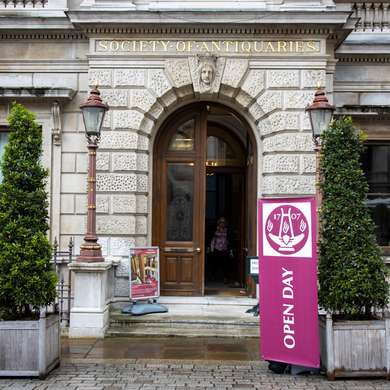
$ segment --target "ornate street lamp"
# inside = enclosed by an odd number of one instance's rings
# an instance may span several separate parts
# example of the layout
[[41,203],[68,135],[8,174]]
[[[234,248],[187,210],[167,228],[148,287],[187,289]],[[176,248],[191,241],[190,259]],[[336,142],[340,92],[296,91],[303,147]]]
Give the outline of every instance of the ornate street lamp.
[[88,154],[89,158],[88,177],[88,199],[87,222],[87,232],[84,238],[84,242],[80,247],[80,254],[77,258],[77,261],[86,262],[104,262],[101,249],[96,233],[96,153],[100,136],[101,129],[105,114],[109,107],[103,103],[96,85],[91,91],[89,96],[86,102],[79,106],[82,111],[86,135],[88,142]]
[[323,88],[318,88],[315,94],[312,104],[307,107],[306,110],[308,112],[311,124],[313,139],[315,143],[316,147],[320,146],[320,137],[323,131],[327,129],[332,119],[333,114],[335,107],[329,103],[325,92]]
[[[319,87],[315,93],[314,100],[306,109],[309,115],[312,131],[314,146],[316,157],[316,192],[317,214],[322,204],[322,195],[319,187],[320,179],[320,163],[321,141],[321,135],[328,127],[332,119],[335,108],[333,105],[329,104],[324,88]],[[319,229],[317,229],[317,243],[319,238]]]

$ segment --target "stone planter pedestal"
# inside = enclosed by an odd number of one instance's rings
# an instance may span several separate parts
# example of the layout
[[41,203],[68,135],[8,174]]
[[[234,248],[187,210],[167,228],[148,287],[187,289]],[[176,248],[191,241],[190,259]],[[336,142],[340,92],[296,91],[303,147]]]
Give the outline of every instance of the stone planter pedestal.
[[60,364],[60,331],[59,318],[58,314],[50,314],[46,316],[46,311],[42,309],[39,320],[25,321],[0,321],[0,377],[11,376],[20,376],[45,378],[49,372]]
[[333,380],[338,377],[385,377],[390,380],[390,318],[379,320],[355,321],[333,321],[332,317],[329,313],[326,317],[324,315],[320,319],[321,362],[326,371],[328,379]]
[[95,263],[86,263],[77,261],[69,264],[69,269],[74,272],[74,304],[71,310],[70,317],[69,338],[75,338],[94,337],[103,338],[109,322],[109,307],[110,293],[111,289],[109,285],[110,280],[109,273],[112,266],[111,261]]

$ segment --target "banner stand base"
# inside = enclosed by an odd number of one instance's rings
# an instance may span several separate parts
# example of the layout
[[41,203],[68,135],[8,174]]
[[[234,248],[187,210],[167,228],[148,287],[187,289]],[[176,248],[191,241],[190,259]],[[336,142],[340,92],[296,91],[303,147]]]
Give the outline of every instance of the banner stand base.
[[132,302],[131,305],[127,306],[122,309],[122,313],[125,314],[129,314],[133,316],[139,316],[149,314],[165,313],[169,312],[167,307],[157,303],[142,303],[139,301],[137,302]]

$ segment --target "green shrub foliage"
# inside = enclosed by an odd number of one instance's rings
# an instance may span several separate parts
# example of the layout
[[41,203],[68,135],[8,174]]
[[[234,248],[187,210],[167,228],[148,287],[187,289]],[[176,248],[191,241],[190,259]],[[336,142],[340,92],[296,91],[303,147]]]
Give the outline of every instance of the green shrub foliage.
[[366,204],[366,195],[369,188],[361,166],[361,154],[364,149],[364,135],[353,127],[351,118],[345,117],[334,121],[322,137],[321,170],[322,175],[320,186],[323,196],[323,201],[320,214],[321,228],[319,274],[319,301],[321,306],[326,309],[344,315],[349,318],[358,318],[369,317],[372,313],[372,309],[382,308],[388,303],[389,287],[385,279],[387,270],[381,255],[381,251],[375,240],[374,231],[375,227]]
[[42,132],[40,126],[36,123],[34,115],[21,105],[15,103],[12,107],[8,120],[10,128],[9,142],[6,146],[1,165],[3,174],[3,181],[0,185],[0,313],[3,318],[14,319],[29,315],[31,307],[37,309],[54,301],[56,292],[56,276],[50,269],[51,247],[46,235],[48,228],[47,195],[45,189],[46,180],[48,173],[41,165],[40,160],[42,149]]

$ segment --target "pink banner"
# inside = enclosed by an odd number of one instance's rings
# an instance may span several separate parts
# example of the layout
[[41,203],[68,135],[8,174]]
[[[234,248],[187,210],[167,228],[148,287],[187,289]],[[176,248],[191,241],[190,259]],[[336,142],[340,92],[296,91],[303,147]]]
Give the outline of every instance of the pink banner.
[[317,291],[316,217],[316,210],[315,199],[311,198],[265,199],[259,200],[258,210],[259,232],[260,298],[261,350],[263,359],[310,367],[319,367],[320,363]]

